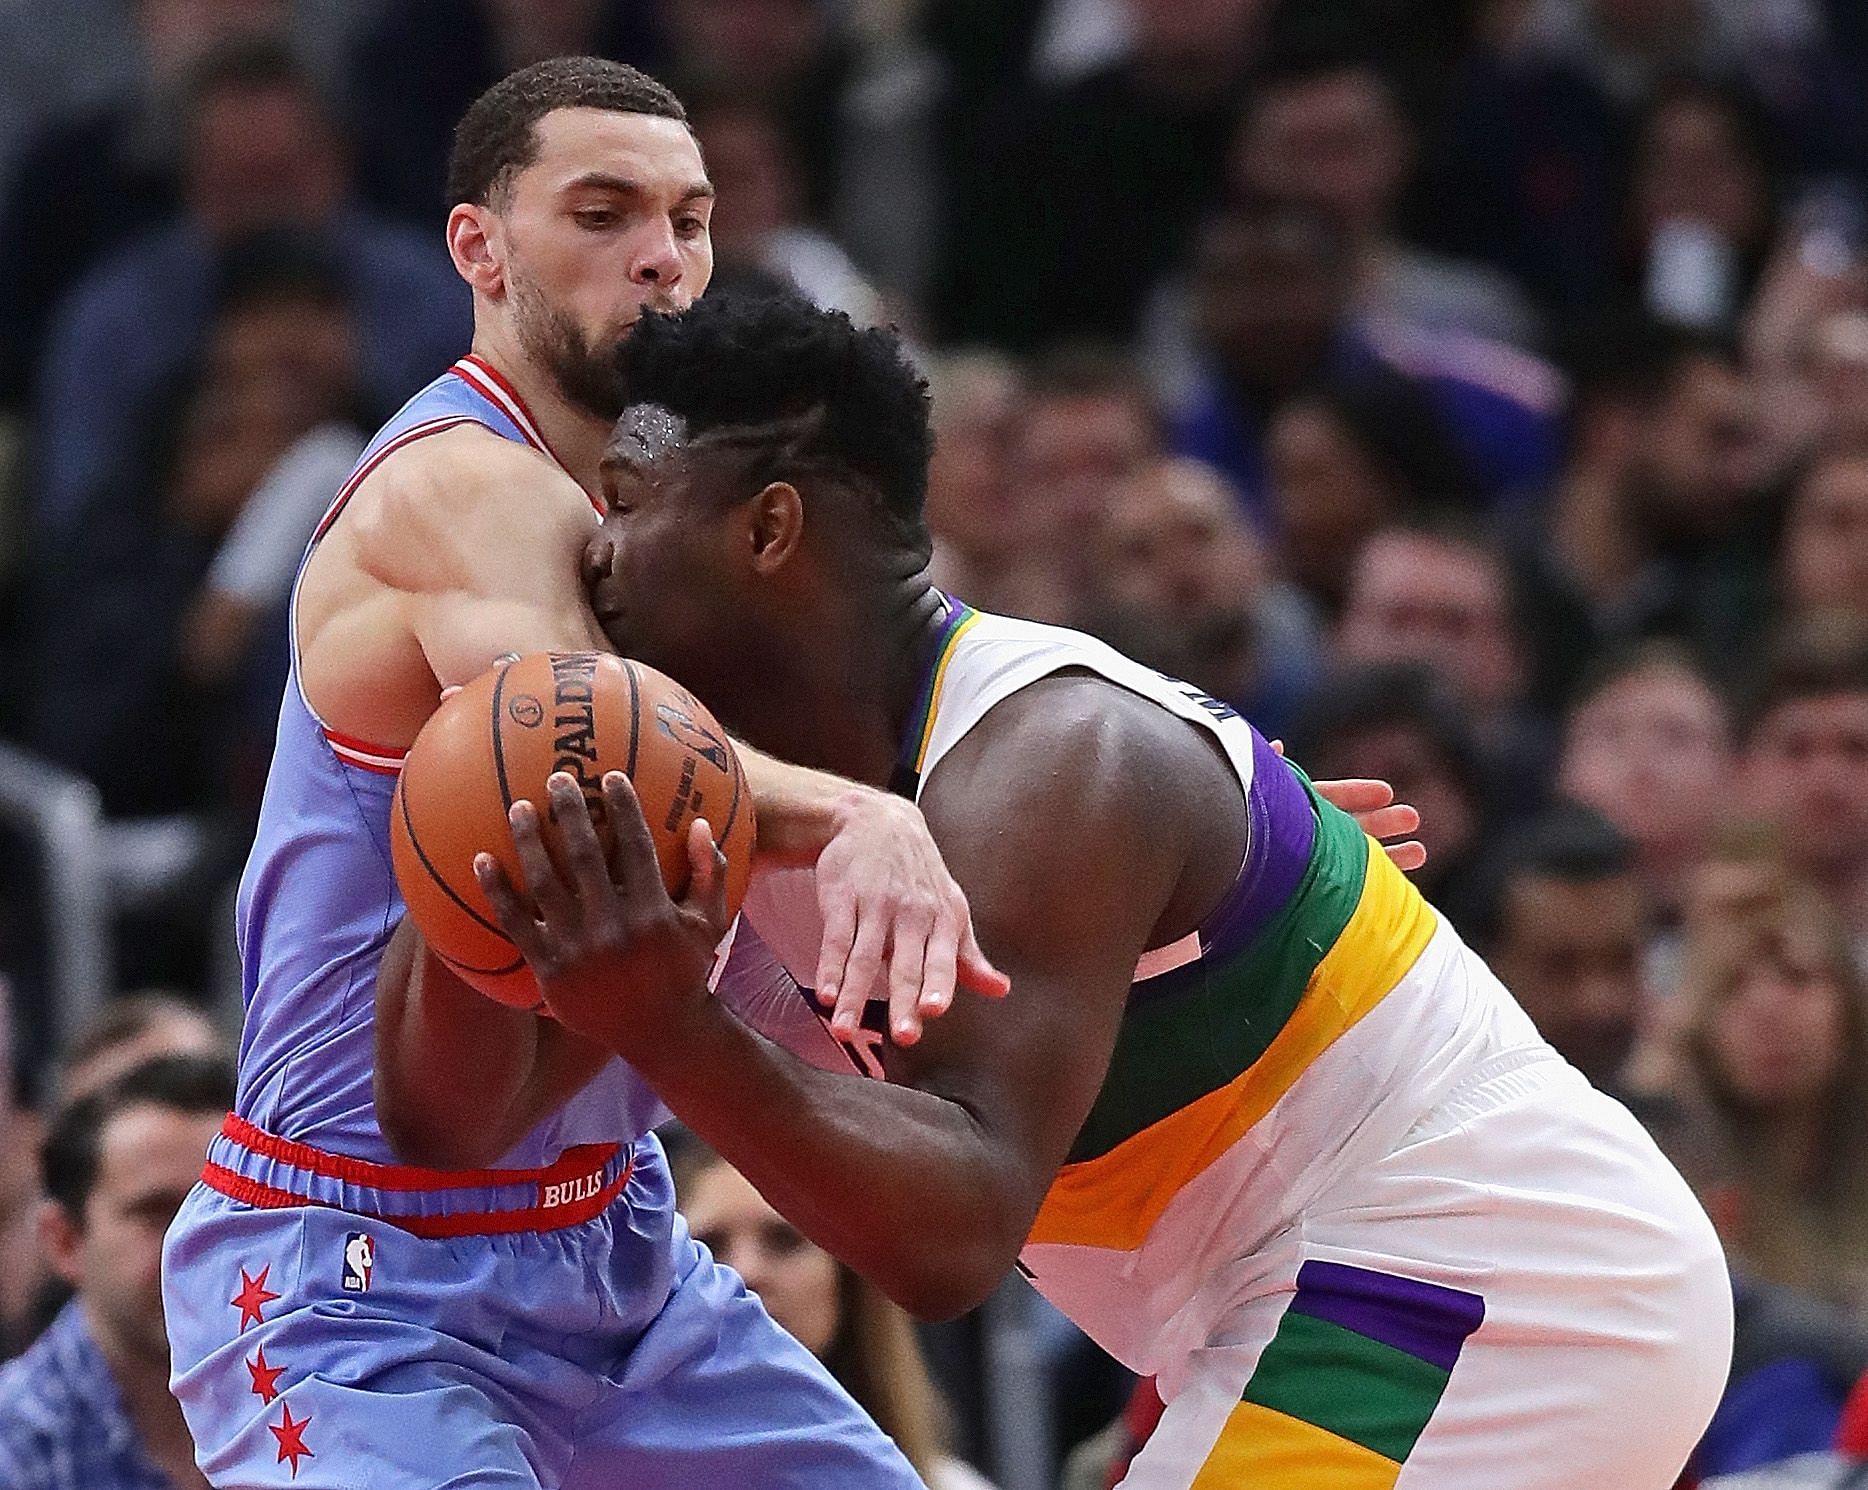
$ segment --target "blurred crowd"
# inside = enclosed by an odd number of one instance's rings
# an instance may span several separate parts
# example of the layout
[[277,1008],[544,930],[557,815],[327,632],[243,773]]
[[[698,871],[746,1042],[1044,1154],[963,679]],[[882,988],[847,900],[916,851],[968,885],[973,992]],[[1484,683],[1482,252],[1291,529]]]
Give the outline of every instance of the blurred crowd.
[[[587,51],[644,65],[682,94],[718,189],[716,288],[782,286],[911,334],[930,379],[938,442],[929,502],[940,582],[978,606],[1081,627],[1237,706],[1316,777],[1382,776],[1424,813],[1422,889],[1489,958],[1553,1043],[1651,1125],[1727,1237],[1741,1313],[1732,1387],[1693,1473],[1714,1485],[1838,1485],[1868,1474],[1868,1398],[1845,1405],[1868,1360],[1868,7],[1851,0],[349,0],[0,0],[0,742],[92,785],[110,822],[170,830],[113,879],[115,981],[174,987],[207,1006],[226,975],[227,899],[257,808],[287,656],[284,608],[305,537],[372,429],[466,347],[470,307],[440,238],[450,128],[476,93],[516,65]],[[45,1277],[78,1284],[88,1189],[58,1191],[55,1134],[71,1110],[73,1044],[49,993],[48,872],[12,827],[0,831],[0,971],[12,993],[13,1114],[0,1155],[0,1228],[45,1235],[49,1272],[0,1247],[0,1316],[14,1349],[48,1321]],[[937,1486],[970,1484],[954,1447],[985,1459],[961,1341],[917,1337],[819,1254],[791,1328],[868,1381],[858,1389]],[[1061,1334],[1046,1350],[1053,1445],[1073,1485],[1107,1485],[1148,1429],[1153,1397]],[[682,1190],[711,1204],[723,1252],[809,1248],[698,1155]],[[125,1103],[195,1116],[201,1073],[147,1074],[84,1119],[105,1136]],[[141,1001],[125,1009],[181,1029],[190,1005]],[[2,1430],[20,1375],[0,1375]]]

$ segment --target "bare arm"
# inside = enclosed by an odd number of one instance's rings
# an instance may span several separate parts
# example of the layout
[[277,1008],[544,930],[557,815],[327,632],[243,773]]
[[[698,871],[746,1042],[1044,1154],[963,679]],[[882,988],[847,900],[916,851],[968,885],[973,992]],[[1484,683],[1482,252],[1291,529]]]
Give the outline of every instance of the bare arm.
[[[432,712],[443,688],[475,678],[504,653],[604,647],[581,584],[581,556],[593,526],[589,499],[563,472],[534,451],[465,426],[429,437],[396,454],[365,482],[307,566],[299,601],[301,681],[312,704],[333,727],[381,746],[406,747]],[[944,1012],[957,981],[1000,994],[1005,984],[974,943],[967,907],[911,803],[750,752],[747,768],[766,850],[803,863],[819,859],[827,934],[824,978],[852,1021],[893,948],[889,990],[898,1030],[913,1039],[923,1016]],[[379,975],[376,1102],[385,1134],[406,1160],[439,1166],[486,1165],[586,1083],[603,1062],[556,1026],[474,995],[431,959],[411,953]],[[418,945],[412,926],[399,936]]]
[[[481,880],[561,1019],[631,1061],[679,1117],[735,1164],[794,1224],[919,1315],[946,1316],[979,1302],[1010,1266],[1104,1079],[1136,963],[1181,898],[1191,836],[1235,805],[1237,841],[1221,848],[1235,870],[1245,833],[1237,786],[1191,728],[1109,686],[1084,682],[1072,691],[1000,705],[937,769],[925,797],[934,834],[971,897],[983,939],[1018,990],[1003,1004],[963,1000],[914,1047],[889,1054],[890,1084],[814,1069],[750,1031],[705,995],[698,952],[710,933],[706,853],[696,852],[696,890],[680,908],[666,902],[643,834],[620,835],[617,856],[605,867],[589,834],[571,849],[577,888],[553,899],[580,908],[560,925],[539,924],[493,868]],[[519,818],[515,837],[530,886],[555,872]],[[630,822],[633,798],[618,781],[611,821]]]

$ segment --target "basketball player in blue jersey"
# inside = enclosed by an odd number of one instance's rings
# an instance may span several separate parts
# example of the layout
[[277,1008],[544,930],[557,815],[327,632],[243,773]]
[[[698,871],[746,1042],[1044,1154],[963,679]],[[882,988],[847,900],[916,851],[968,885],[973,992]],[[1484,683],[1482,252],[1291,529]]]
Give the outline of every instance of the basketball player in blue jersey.
[[[919,1314],[948,1315],[979,1301],[1019,1259],[1039,1288],[1122,1362],[1158,1380],[1167,1409],[1124,1483],[1131,1490],[1669,1490],[1722,1392],[1731,1345],[1731,1301],[1718,1241],[1691,1194],[1629,1114],[1561,1060],[1482,963],[1360,830],[1232,710],[1075,632],[974,612],[929,586],[921,508],[929,449],[925,389],[892,337],[795,301],[720,302],[644,321],[621,354],[630,403],[604,460],[608,513],[587,554],[594,607],[616,645],[683,679],[729,726],[769,749],[916,797],[1015,993],[1006,1001],[962,1000],[915,1045],[885,1050],[886,1082],[810,1066],[725,1012],[705,980],[722,926],[719,860],[696,825],[691,891],[672,903],[626,777],[603,782],[616,844],[607,862],[568,776],[548,786],[566,850],[559,868],[544,855],[534,808],[511,813],[522,887],[483,854],[475,871],[563,1024],[627,1058],[672,1108],[806,1233]],[[801,981],[809,977],[818,927],[808,870],[755,888],[746,915]]]
[[[294,593],[291,670],[263,812],[237,905],[246,1002],[238,1101],[166,1243],[164,1288],[176,1390],[211,1484],[382,1490],[808,1486],[904,1489],[919,1482],[890,1442],[681,1227],[656,1139],[661,1104],[612,1053],[556,1023],[400,966],[395,1000],[378,1009],[378,975],[402,910],[387,851],[388,809],[398,763],[445,688],[477,676],[501,653],[602,645],[580,585],[579,556],[599,517],[598,457],[621,404],[613,352],[643,310],[679,310],[707,285],[711,187],[677,101],[631,68],[564,58],[510,76],[475,103],[458,130],[447,241],[476,304],[474,351],[412,400],[375,438],[315,535]],[[911,802],[747,753],[765,864],[817,864],[827,925],[818,985],[847,1018],[878,988],[907,1039],[962,986],[1000,994],[1006,984],[975,947],[965,906]]]

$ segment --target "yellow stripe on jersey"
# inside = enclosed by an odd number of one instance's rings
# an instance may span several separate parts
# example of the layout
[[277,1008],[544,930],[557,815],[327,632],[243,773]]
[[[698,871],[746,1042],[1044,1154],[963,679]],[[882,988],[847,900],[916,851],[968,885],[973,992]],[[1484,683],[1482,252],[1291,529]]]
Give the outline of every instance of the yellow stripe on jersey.
[[1224,1429],[1189,1490],[1328,1490],[1393,1490],[1401,1468],[1398,1462],[1290,1415],[1249,1402],[1241,1402],[1229,1415]]
[[1297,1009],[1258,1060],[1237,1078],[1140,1131],[1099,1157],[1065,1166],[1051,1186],[1035,1221],[1028,1243],[1078,1245],[1125,1251],[1138,1249],[1177,1193],[1243,1138],[1294,1085],[1311,1063],[1391,991],[1424,951],[1436,928],[1436,915],[1374,841],[1364,838],[1368,861],[1361,896],[1346,926],[1307,982]]

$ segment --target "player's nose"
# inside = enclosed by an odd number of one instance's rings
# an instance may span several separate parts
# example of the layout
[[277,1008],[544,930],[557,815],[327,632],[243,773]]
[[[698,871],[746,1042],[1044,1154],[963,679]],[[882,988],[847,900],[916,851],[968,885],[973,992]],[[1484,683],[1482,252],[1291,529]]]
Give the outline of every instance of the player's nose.
[[643,237],[638,243],[631,276],[637,282],[669,289],[678,283],[682,275],[680,249],[672,224],[664,220],[658,220],[645,228]]

